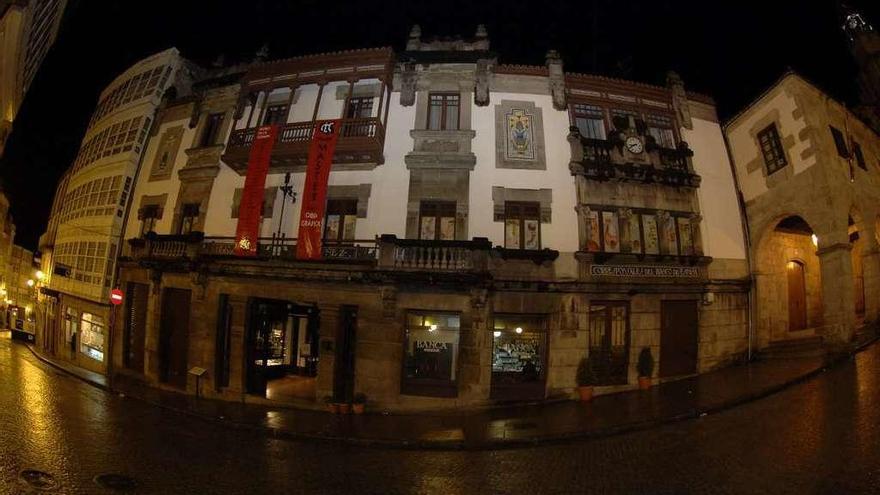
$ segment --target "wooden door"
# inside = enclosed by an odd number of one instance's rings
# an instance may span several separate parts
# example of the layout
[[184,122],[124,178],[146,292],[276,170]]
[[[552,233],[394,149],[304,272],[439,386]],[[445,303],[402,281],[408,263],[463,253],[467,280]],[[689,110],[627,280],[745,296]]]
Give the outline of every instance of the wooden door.
[[660,377],[678,376],[692,374],[697,372],[698,347],[698,301],[661,301],[661,337],[660,360]]
[[127,368],[143,374],[144,368],[144,355],[149,285],[137,283],[127,283],[126,317],[125,324],[125,336],[123,344],[123,364]]
[[341,306],[339,312],[339,326],[337,337],[334,370],[334,398],[349,400],[353,397],[355,374],[355,353],[357,326],[357,306]]
[[162,303],[162,311],[160,327],[160,381],[182,389],[187,387],[188,343],[189,317],[190,313],[191,291],[182,289],[167,288],[163,290]]
[[790,261],[787,265],[788,305],[789,313],[789,331],[795,331],[807,328],[806,298],[805,287],[805,273],[803,264],[796,261]]

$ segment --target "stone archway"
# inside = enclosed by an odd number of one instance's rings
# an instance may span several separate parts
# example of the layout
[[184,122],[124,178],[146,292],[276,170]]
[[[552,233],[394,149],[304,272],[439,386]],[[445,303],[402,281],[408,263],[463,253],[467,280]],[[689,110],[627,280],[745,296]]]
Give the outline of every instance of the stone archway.
[[772,342],[817,336],[823,322],[822,286],[820,260],[817,254],[817,237],[809,223],[798,215],[788,215],[771,222],[759,240],[755,254],[756,316],[758,347],[765,347]]

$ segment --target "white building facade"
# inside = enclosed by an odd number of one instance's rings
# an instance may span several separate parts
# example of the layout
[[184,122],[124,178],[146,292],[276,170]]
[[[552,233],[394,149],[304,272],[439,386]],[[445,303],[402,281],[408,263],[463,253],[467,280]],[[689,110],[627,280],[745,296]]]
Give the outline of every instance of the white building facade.
[[[112,354],[118,376],[194,393],[195,380],[186,373],[193,365],[207,369],[201,393],[217,398],[254,401],[279,400],[310,408],[324,395],[346,400],[363,393],[372,404],[395,410],[433,409],[572,396],[578,363],[590,354],[600,363],[601,391],[625,390],[636,385],[636,356],[647,348],[659,364],[652,376],[663,380],[713,369],[743,358],[748,349],[748,263],[732,171],[712,100],[686,91],[674,74],[666,87],[564,72],[560,56],[550,51],[544,66],[499,66],[482,27],[471,40],[424,41],[414,28],[404,52],[372,48],[259,63],[195,82],[192,96],[170,101],[161,114],[134,186],[119,284],[126,293],[125,317],[116,321]],[[296,260],[295,250],[309,142],[317,121],[340,118],[341,132],[329,178],[322,261]],[[233,255],[239,205],[247,174],[250,145],[258,125],[279,125],[266,184],[257,258]]]

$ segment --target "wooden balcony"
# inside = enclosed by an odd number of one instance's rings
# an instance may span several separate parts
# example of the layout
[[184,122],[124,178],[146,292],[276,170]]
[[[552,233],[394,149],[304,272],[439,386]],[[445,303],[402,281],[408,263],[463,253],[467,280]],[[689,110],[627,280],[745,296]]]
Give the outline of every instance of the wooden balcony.
[[[383,153],[385,134],[385,129],[379,118],[343,119],[333,161],[333,165],[363,166],[368,169],[385,161]],[[302,172],[306,165],[311,140],[315,130],[315,121],[284,124],[279,130],[271,156],[270,173]],[[250,128],[232,131],[222,160],[240,174],[245,176],[251,146],[257,128]]]

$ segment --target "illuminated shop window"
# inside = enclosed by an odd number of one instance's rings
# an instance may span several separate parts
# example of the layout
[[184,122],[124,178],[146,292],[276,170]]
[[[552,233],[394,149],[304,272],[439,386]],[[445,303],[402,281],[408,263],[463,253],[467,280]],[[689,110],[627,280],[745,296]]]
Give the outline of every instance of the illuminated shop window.
[[401,392],[405,394],[450,397],[457,395],[457,366],[460,332],[460,315],[456,313],[408,312],[406,321],[405,338],[405,349],[402,386]]
[[105,324],[103,318],[93,314],[84,312],[81,317],[80,342],[80,351],[91,358],[102,362],[104,358],[104,346]]

